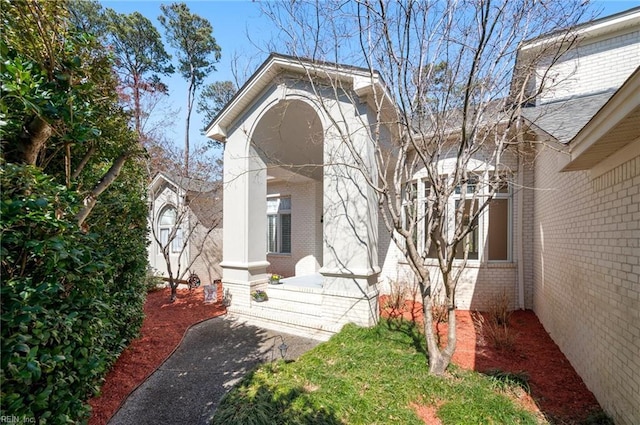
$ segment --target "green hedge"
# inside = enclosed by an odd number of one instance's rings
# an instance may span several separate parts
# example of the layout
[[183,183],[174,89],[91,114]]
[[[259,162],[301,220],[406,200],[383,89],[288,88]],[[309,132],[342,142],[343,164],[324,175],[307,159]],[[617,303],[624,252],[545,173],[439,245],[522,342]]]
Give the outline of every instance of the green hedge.
[[[2,280],[1,293],[2,310],[1,317],[1,415],[38,419],[40,423],[76,423],[86,420],[88,413],[87,399],[96,392],[103,376],[129,340],[137,334],[143,317],[144,287],[143,282],[146,260],[144,230],[138,211],[125,220],[135,220],[138,224],[125,231],[114,224],[117,217],[101,218],[107,223],[93,223],[96,230],[104,230],[109,221],[118,237],[104,236],[104,232],[83,234],[78,228],[74,218],[79,202],[74,192],[54,183],[53,179],[33,167],[4,164],[1,174],[2,195],[0,236],[2,243],[0,250]],[[140,234],[136,238],[131,232]]]

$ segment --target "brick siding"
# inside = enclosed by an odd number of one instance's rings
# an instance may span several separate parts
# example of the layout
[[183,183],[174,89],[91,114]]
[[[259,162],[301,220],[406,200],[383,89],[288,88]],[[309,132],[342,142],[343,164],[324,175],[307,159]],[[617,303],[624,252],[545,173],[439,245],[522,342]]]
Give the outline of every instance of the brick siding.
[[640,242],[640,157],[634,158],[599,177],[592,179],[589,171],[565,173],[559,173],[558,153],[549,149],[541,151],[536,163],[533,225],[534,309],[546,329],[608,413],[612,414],[618,424],[640,424],[640,268],[639,262]]
[[[547,89],[538,100],[539,103],[546,103],[571,97],[596,93],[618,88],[636,68],[640,62],[640,30],[616,36],[581,44],[567,53],[553,68],[552,78],[546,82]],[[547,65],[543,64],[537,74],[543,74]]]

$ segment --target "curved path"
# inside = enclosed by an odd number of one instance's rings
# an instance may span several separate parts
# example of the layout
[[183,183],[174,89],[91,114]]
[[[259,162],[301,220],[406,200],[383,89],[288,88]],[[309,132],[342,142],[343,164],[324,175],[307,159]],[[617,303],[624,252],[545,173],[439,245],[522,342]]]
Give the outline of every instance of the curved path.
[[317,345],[319,341],[268,330],[239,323],[228,318],[218,317],[197,324],[188,330],[180,346],[153,374],[130,395],[120,409],[109,421],[108,425],[140,425],[179,424],[208,425],[211,418],[222,396],[249,371],[258,364],[274,360],[280,358],[281,335],[288,347],[286,359],[291,360]]

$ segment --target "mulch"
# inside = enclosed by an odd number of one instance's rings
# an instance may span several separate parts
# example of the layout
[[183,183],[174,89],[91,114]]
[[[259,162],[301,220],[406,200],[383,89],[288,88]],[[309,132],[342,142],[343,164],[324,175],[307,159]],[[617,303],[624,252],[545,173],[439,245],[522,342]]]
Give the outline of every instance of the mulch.
[[[528,375],[531,391],[530,395],[525,394],[518,402],[524,407],[556,423],[571,424],[581,423],[591,412],[601,410],[598,402],[546,331],[532,311],[517,311],[512,314],[509,325],[515,339],[514,348],[504,351],[491,346],[483,337],[470,311],[456,311],[457,325],[457,348],[452,360],[458,366],[480,372],[485,372],[497,369],[501,371]],[[92,398],[89,402],[93,409],[89,425],[104,425],[125,401],[127,397],[174,352],[189,327],[204,320],[225,314],[226,310],[222,303],[205,304],[203,289],[179,290],[177,301],[169,303],[170,292],[167,288],[148,294],[144,309],[145,315],[140,338],[134,340],[118,359],[106,377],[100,396]],[[401,311],[383,309],[382,316],[403,316],[409,320],[421,321],[421,304],[407,301]],[[427,423],[438,423],[435,406],[416,406],[416,410]],[[438,325],[438,332],[444,336],[447,330],[446,322]],[[387,305],[384,295],[379,302],[381,306]],[[217,299],[222,299],[222,289],[220,285]]]
[[[524,394],[519,401],[523,407],[554,423],[571,424],[581,423],[591,414],[601,410],[596,399],[544,328],[532,310],[513,311],[509,320],[508,328],[514,339],[512,347],[508,349],[500,349],[495,347],[485,338],[474,317],[475,312],[456,310],[457,332],[457,343],[452,362],[462,368],[483,373],[497,370],[527,376],[531,395]],[[401,312],[387,308],[382,311],[383,316],[401,316],[406,319],[422,323],[422,303],[406,301]],[[443,342],[446,341],[447,323],[439,323],[436,328]],[[386,306],[386,297],[381,297],[380,306]],[[424,410],[434,410],[425,405]]]
[[[105,425],[117,411],[132,391],[145,381],[175,350],[189,327],[204,320],[226,314],[226,308],[220,303],[204,304],[204,288],[200,287],[192,290],[179,289],[176,302],[170,303],[170,289],[166,288],[149,293],[144,306],[145,317],[139,338],[133,341],[130,345],[120,356],[106,377],[100,395],[89,400],[92,410],[92,415],[89,421],[89,425]],[[218,300],[222,300],[222,287],[218,285]]]

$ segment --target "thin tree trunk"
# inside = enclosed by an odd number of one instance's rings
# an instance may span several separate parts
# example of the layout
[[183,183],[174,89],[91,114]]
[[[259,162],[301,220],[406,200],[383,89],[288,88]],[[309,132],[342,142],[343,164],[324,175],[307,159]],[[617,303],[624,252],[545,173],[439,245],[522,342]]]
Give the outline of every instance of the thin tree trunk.
[[438,376],[443,376],[451,360],[456,344],[456,331],[455,310],[449,305],[447,343],[444,349],[441,349],[438,343],[438,337],[434,328],[433,313],[434,300],[429,286],[428,288],[424,283],[421,284],[424,324],[424,330],[429,360],[429,373]]
[[141,113],[140,98],[139,79],[138,75],[134,74],[133,78],[134,78],[133,90],[135,114],[135,128],[139,141],[143,140],[142,139],[141,122]]
[[91,157],[95,153],[96,149],[95,144],[92,144],[91,146],[85,154],[83,158],[78,166],[70,177],[74,180],[78,178],[84,168],[87,164]]
[[64,160],[65,168],[65,179],[66,187],[69,188],[71,187],[71,145],[69,142],[65,142],[64,147],[65,145],[65,156]]
[[185,164],[185,176],[189,177],[189,158],[190,142],[189,138],[190,120],[191,115],[192,111],[193,98],[195,89],[195,82],[192,76],[188,90],[187,107],[187,112],[185,130],[185,150],[184,154]]
[[83,226],[82,225],[96,204],[98,196],[104,192],[117,178],[130,155],[130,152],[125,152],[116,159],[109,170],[87,196],[84,201],[84,206],[78,213],[76,217],[79,226]]

